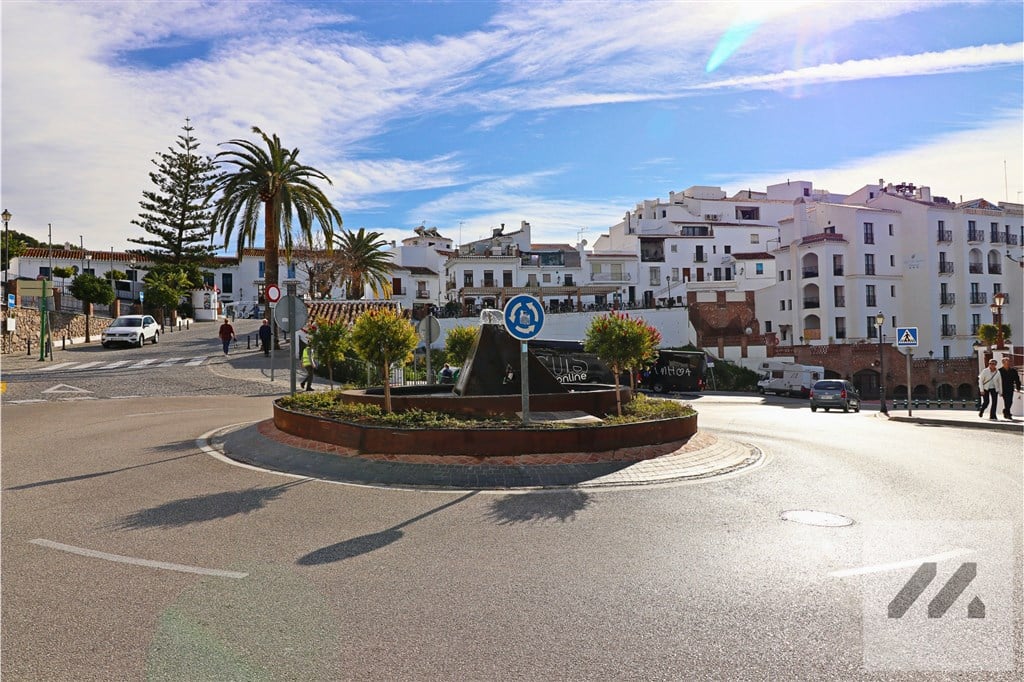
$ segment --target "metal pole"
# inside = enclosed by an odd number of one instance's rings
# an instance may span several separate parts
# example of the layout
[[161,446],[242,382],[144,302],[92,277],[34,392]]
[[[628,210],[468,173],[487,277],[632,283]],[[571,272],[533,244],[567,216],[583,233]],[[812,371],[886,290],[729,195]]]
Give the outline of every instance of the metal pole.
[[912,384],[911,375],[913,348],[908,348],[907,358],[906,362],[907,368],[907,404],[908,416],[912,416],[912,409],[910,400]]
[[522,406],[522,421],[524,425],[530,424],[529,409],[529,391],[528,368],[528,345],[527,341],[521,341],[521,384]]
[[432,373],[431,358],[431,347],[433,340],[432,328],[433,316],[428,314],[426,321],[427,328],[425,336],[427,340],[425,349],[426,361],[426,376],[428,385],[432,385],[434,382]]
[[5,295],[9,293],[9,273],[11,256],[10,252],[9,231],[9,222],[12,216],[5,208],[2,215],[4,226],[5,252],[6,259],[4,266],[4,291]]
[[293,396],[296,392],[296,374],[297,370],[296,365],[296,353],[298,349],[295,319],[295,304],[297,292],[297,282],[293,281],[286,282],[288,298],[288,317],[289,323],[290,345],[289,353],[290,357],[290,391]]
[[879,325],[878,329],[879,341],[880,367],[880,378],[879,382],[880,386],[880,413],[888,415],[885,394],[885,381],[884,358],[884,351],[883,347],[884,335],[882,331],[883,326]]

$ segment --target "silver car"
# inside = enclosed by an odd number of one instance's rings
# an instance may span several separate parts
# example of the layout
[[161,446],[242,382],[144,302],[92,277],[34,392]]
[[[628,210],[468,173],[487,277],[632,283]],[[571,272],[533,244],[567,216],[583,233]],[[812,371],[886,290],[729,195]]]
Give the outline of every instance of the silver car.
[[812,412],[816,412],[819,407],[823,408],[827,413],[831,408],[840,408],[845,412],[849,412],[851,408],[858,413],[860,409],[861,401],[859,393],[852,383],[845,380],[831,379],[816,381],[810,390],[810,407]]
[[117,318],[101,333],[101,342],[103,347],[109,347],[117,342],[142,347],[146,340],[151,340],[155,345],[159,340],[160,326],[151,315],[125,315]]

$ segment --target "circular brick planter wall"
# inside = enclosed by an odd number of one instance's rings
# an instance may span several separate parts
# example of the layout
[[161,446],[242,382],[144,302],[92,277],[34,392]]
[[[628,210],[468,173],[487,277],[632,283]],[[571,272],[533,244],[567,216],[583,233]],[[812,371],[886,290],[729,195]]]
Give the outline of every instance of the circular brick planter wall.
[[482,463],[497,464],[515,464],[521,456],[529,456],[532,463],[545,463],[536,456],[557,455],[551,462],[565,462],[564,453],[577,453],[582,462],[615,461],[638,461],[662,455],[677,449],[697,432],[697,415],[630,424],[606,426],[576,426],[548,429],[402,429],[349,423],[290,410],[274,402],[274,425],[281,431],[298,437],[348,448],[358,455],[385,455],[403,459],[407,456],[423,456],[419,461],[430,460],[464,464]]

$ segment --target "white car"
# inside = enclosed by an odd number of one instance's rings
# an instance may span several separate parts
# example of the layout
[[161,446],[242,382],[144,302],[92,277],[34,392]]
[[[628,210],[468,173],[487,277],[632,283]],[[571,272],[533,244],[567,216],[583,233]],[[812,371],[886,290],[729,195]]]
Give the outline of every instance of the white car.
[[122,343],[142,347],[146,340],[151,340],[155,345],[159,340],[160,326],[151,315],[125,315],[119,317],[101,333],[101,342],[103,347],[109,347],[113,344]]

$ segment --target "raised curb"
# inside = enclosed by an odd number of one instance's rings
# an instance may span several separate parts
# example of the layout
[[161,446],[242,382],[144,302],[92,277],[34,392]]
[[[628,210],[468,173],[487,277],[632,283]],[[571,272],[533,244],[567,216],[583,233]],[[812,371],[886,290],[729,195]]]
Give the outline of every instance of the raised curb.
[[762,463],[765,457],[760,449],[700,431],[683,446],[668,454],[638,462],[619,461],[522,466],[426,464],[360,458],[346,448],[296,437],[277,430],[270,419],[238,428],[228,427],[212,435],[208,443],[227,457],[259,468],[324,480],[370,486],[406,488],[461,489],[613,488],[700,480],[735,472]]

